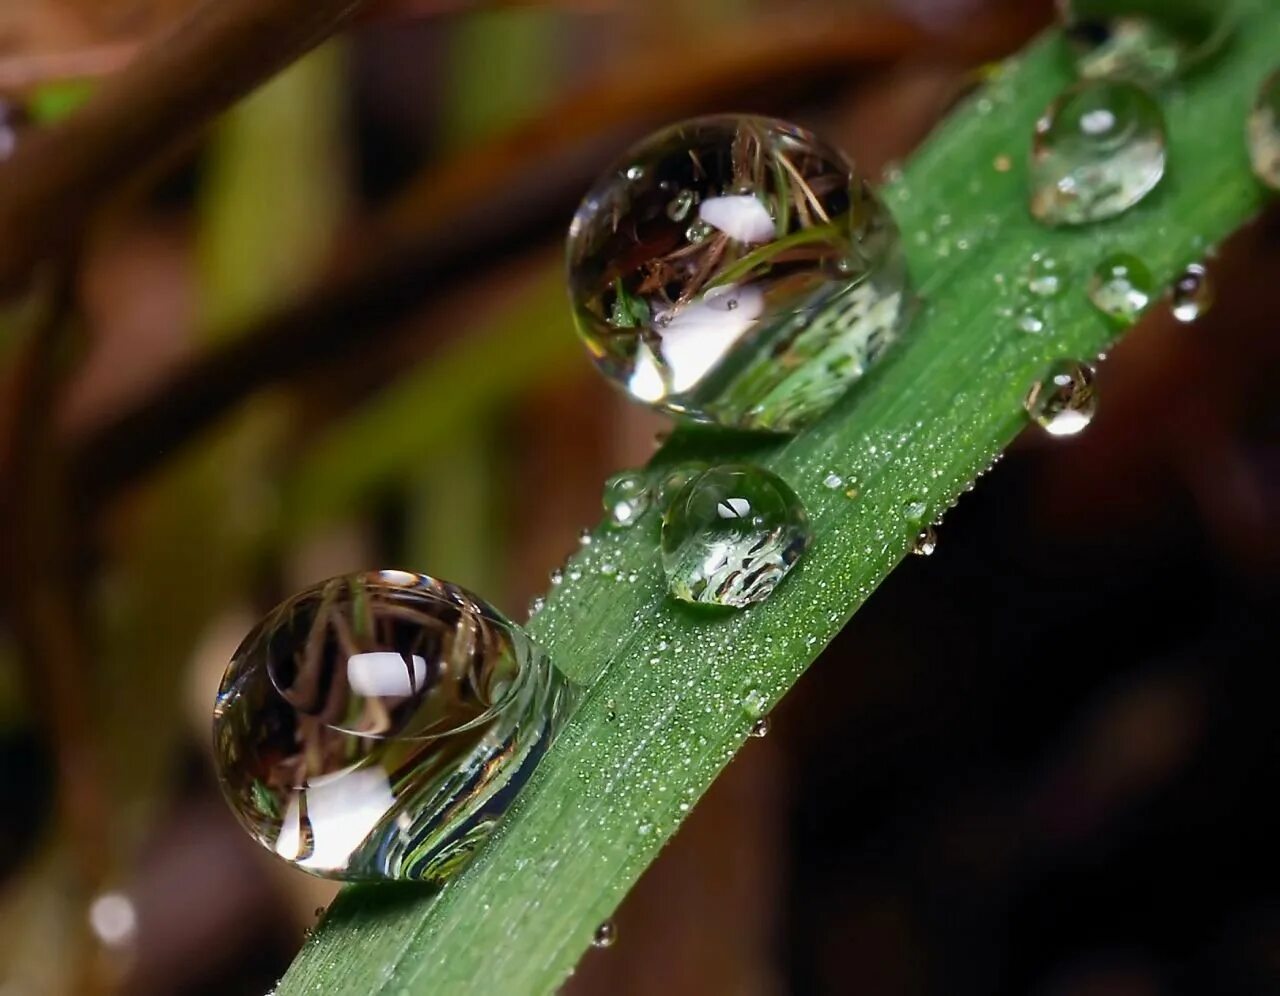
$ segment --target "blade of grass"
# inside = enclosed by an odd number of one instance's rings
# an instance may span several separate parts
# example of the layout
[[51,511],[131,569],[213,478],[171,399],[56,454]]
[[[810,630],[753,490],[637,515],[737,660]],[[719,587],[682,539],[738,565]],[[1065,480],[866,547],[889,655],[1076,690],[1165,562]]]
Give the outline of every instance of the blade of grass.
[[[531,628],[570,675],[593,684],[581,708],[493,839],[468,869],[433,896],[413,889],[351,888],[343,894],[278,988],[280,996],[308,992],[541,993],[561,984],[606,918],[747,735],[753,718],[743,699],[776,701],[910,548],[921,523],[942,513],[1022,429],[1025,389],[1059,356],[1090,357],[1108,346],[1114,336],[1082,293],[1088,273],[1103,253],[1117,248],[1138,254],[1165,283],[1261,209],[1263,194],[1249,173],[1241,132],[1253,92],[1280,50],[1280,11],[1271,0],[1244,0],[1242,30],[1218,64],[1167,96],[1171,175],[1148,201],[1115,222],[1071,232],[1041,229],[1027,215],[1025,164],[1033,123],[1049,100],[1070,82],[1067,58],[1056,35],[1035,45],[941,128],[887,192],[904,232],[917,285],[929,289],[911,342],[818,425],[789,441],[748,440],[705,432],[677,434],[656,462],[696,454],[729,460],[749,455],[787,478],[806,500],[818,535],[812,550],[769,602],[744,614],[709,620],[667,600],[656,561],[657,516],[622,532],[599,531]],[[1012,315],[1021,304],[1017,285],[1035,253],[1051,254],[1069,290],[1040,308],[1047,326],[1040,336],[1020,331]],[[849,495],[821,483],[833,471],[850,480]]]

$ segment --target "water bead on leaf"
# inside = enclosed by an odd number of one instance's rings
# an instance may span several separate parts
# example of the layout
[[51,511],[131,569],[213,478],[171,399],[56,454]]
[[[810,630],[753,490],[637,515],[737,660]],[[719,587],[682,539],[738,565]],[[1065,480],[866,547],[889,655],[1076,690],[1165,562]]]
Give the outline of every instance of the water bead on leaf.
[[602,494],[602,503],[612,525],[619,527],[632,526],[650,507],[652,497],[650,483],[645,475],[636,471],[623,471],[606,480]]
[[1272,190],[1280,191],[1280,69],[1269,76],[1260,87],[1248,123],[1248,142],[1250,155],[1255,173]]
[[1087,290],[1090,300],[1099,311],[1119,325],[1124,326],[1132,325],[1149,304],[1155,291],[1155,282],[1150,270],[1139,258],[1127,253],[1117,253],[1108,256],[1099,263],[1091,274]]
[[747,465],[727,465],[710,468],[690,480],[675,496],[665,514],[661,538],[661,558],[671,594],[682,601],[742,609],[767,599],[807,548],[812,538],[808,517],[801,500],[784,481],[767,470]]
[[1166,135],[1162,111],[1151,94],[1128,82],[1089,81],[1070,88],[1051,105],[1037,125],[1031,160],[1031,214],[1048,225],[1079,225],[1115,217],[1136,205],[1160,183],[1166,169]]
[[568,712],[573,688],[523,631],[466,590],[423,575],[388,571],[335,578],[292,597],[267,616],[243,641],[221,682],[214,713],[215,758],[223,791],[242,824],[259,843],[294,866],[318,876],[344,880],[442,880],[466,862],[490,832],[545,751]]
[[1172,313],[1177,320],[1184,323],[1193,323],[1209,311],[1215,300],[1215,290],[1206,268],[1200,264],[1191,264],[1179,275],[1172,288],[1170,301]]
[[1228,40],[1235,23],[1235,0],[1057,0],[1061,16],[1076,59],[1077,70],[1083,78],[1127,79],[1155,86],[1172,79],[1215,53]]
[[1031,418],[1050,434],[1056,436],[1073,436],[1084,430],[1096,415],[1097,405],[1093,371],[1086,365],[1073,361],[1061,361],[1053,366],[1046,377],[1032,386],[1023,404]]
[[571,225],[568,247],[569,279],[577,328],[599,370],[636,400],[691,419],[745,429],[793,432],[822,414],[901,336],[906,316],[906,275],[897,226],[866,183],[840,154],[800,128],[768,118],[719,116],[694,120],[660,131],[633,148],[623,162],[644,166],[638,179],[627,180],[617,167],[606,172],[587,194]]

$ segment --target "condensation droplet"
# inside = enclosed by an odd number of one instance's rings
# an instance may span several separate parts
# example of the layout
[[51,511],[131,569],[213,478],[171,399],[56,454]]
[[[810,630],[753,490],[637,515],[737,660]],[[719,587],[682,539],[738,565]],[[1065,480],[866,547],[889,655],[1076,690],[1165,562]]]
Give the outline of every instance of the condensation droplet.
[[600,371],[635,399],[658,409],[725,426],[790,433],[820,416],[903,335],[908,316],[907,272],[896,225],[869,185],[840,154],[809,133],[784,122],[754,116],[718,116],[684,122],[649,136],[625,160],[645,165],[641,181],[620,183],[618,169],[609,170],[586,195],[571,226],[568,248],[570,285],[577,328]]
[[1090,277],[1087,289],[1089,299],[1099,311],[1120,326],[1133,325],[1150,302],[1155,290],[1155,282],[1150,270],[1139,258],[1127,253],[1116,253],[1106,257],[1095,267]]
[[913,554],[928,557],[933,555],[937,546],[937,535],[935,529],[931,526],[926,526],[916,537],[912,550]]
[[838,490],[844,486],[844,479],[833,472],[826,475],[823,481],[823,486],[831,490]]
[[1141,87],[1126,81],[1087,81],[1070,88],[1052,104],[1037,124],[1032,153],[1030,211],[1040,221],[1049,225],[1079,225],[1115,217],[1134,207],[1161,182],[1166,168],[1166,140],[1163,114],[1157,101]]
[[610,477],[603,488],[602,503],[612,525],[619,527],[628,527],[638,521],[649,508],[651,500],[650,484],[644,474],[634,471],[625,471]]
[[747,717],[754,720],[764,717],[769,705],[769,698],[763,690],[755,686],[748,686],[743,693],[741,701],[742,710]]
[[223,678],[214,709],[215,760],[223,792],[245,829],[263,846],[295,867],[321,877],[351,881],[399,879],[440,882],[462,866],[480,846],[535,767],[569,712],[574,689],[523,631],[482,600],[457,586],[423,575],[388,571],[338,577],[297,594],[267,615],[239,646]]
[[592,937],[592,946],[596,948],[609,948],[616,942],[618,934],[617,927],[613,920],[606,920],[597,927]]
[[1084,430],[1090,423],[1096,413],[1097,405],[1093,371],[1086,365],[1073,361],[1060,361],[1053,366],[1046,377],[1032,386],[1023,404],[1031,418],[1050,434],[1056,436],[1072,436]]
[[1248,121],[1247,132],[1251,161],[1256,175],[1272,190],[1280,191],[1280,70],[1270,75],[1261,85]]
[[751,726],[749,732],[749,736],[753,738],[762,739],[766,737],[770,731],[770,719],[766,716],[762,716],[754,721]]
[[726,465],[708,469],[693,478],[675,495],[664,517],[661,536],[661,560],[671,594],[682,601],[741,609],[762,601],[770,595],[807,548],[813,537],[803,502],[783,480],[765,469],[748,465]]
[[1211,308],[1215,299],[1215,291],[1206,268],[1200,264],[1192,264],[1185,269],[1175,282],[1171,292],[1171,308],[1174,316],[1179,322],[1192,323],[1204,316]]

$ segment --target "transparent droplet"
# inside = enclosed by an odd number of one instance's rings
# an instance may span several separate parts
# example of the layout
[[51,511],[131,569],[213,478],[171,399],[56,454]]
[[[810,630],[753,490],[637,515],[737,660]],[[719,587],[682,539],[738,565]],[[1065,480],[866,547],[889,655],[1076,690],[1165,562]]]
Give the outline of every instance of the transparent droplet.
[[644,474],[633,471],[626,471],[615,475],[606,482],[603,490],[602,503],[612,525],[620,527],[626,527],[634,524],[649,509],[651,498],[649,481]]
[[754,686],[748,686],[743,693],[741,704],[744,714],[749,718],[756,720],[764,717],[769,705],[769,698],[763,690]]
[[683,601],[741,609],[766,599],[794,565],[813,539],[807,514],[801,500],[782,479],[762,468],[746,465],[729,465],[710,468],[689,481],[674,498],[663,519],[661,544],[662,563],[671,594]]
[[534,617],[545,608],[546,602],[545,597],[541,596],[536,596],[531,599],[528,608],[528,614],[530,618]]
[[708,469],[709,465],[706,461],[687,461],[661,471],[654,492],[654,498],[659,508],[665,511],[676,494],[694,477]]
[[1044,380],[1037,382],[1027,394],[1024,405],[1031,418],[1050,434],[1056,436],[1071,436],[1083,431],[1090,423],[1096,413],[1097,405],[1093,372],[1089,367],[1074,361],[1061,361],[1053,366]]
[[298,868],[322,877],[345,880],[443,880],[464,864],[483,842],[544,753],[570,708],[573,688],[525,633],[476,596],[446,582],[408,572],[384,571],[334,578],[290,598],[265,617],[238,648],[223,678],[214,709],[215,758],[223,792],[243,825],[260,844]]
[[1127,253],[1117,253],[1106,257],[1095,268],[1091,275],[1087,290],[1088,296],[1096,308],[1119,325],[1127,326],[1135,323],[1151,300],[1155,289],[1154,279],[1148,267],[1137,257]]
[[1231,33],[1234,22],[1233,0],[1058,0],[1068,39],[1075,53],[1077,70],[1083,78],[1129,79],[1149,85],[1157,85],[1178,76],[1219,49]]
[[1028,290],[1033,296],[1041,298],[1051,298],[1056,297],[1063,291],[1063,281],[1055,260],[1051,257],[1035,256],[1028,270],[1026,284]]
[[593,534],[589,528],[583,528],[579,533],[579,544],[584,547],[592,545],[593,541]]
[[618,934],[616,924],[611,920],[606,920],[597,927],[592,938],[592,946],[596,948],[609,948],[616,942]]
[[1179,321],[1185,323],[1193,323],[1209,311],[1215,301],[1215,292],[1211,280],[1205,267],[1199,264],[1192,264],[1185,269],[1175,282],[1171,294],[1171,307],[1174,317]]
[[1016,323],[1019,329],[1024,332],[1031,334],[1039,334],[1043,332],[1045,328],[1045,322],[1041,315],[1032,310],[1027,310],[1019,314]]
[[1132,208],[1158,185],[1166,168],[1166,138],[1163,114],[1157,101],[1141,87],[1126,81],[1087,81],[1069,89],[1051,105],[1036,126],[1030,169],[1031,190],[1030,211],[1039,221],[1051,225],[1079,225],[1115,217]]
[[749,731],[749,736],[753,738],[762,739],[766,737],[770,731],[770,719],[766,716],[762,716],[754,721]]
[[1258,177],[1271,189],[1280,191],[1280,70],[1267,77],[1260,88],[1248,122],[1248,144],[1253,167]]
[[693,419],[746,429],[791,432],[821,415],[903,334],[907,313],[906,269],[898,232],[891,216],[843,156],[800,128],[768,118],[719,116],[694,120],[663,130],[642,142],[627,158],[647,165],[643,181],[623,184],[612,169],[588,192],[571,226],[568,246],[569,278],[578,330],[600,370],[639,402]]
[[927,526],[918,533],[912,551],[916,555],[928,557],[933,555],[937,547],[937,535],[935,529],[931,526]]
[[831,490],[838,490],[844,486],[844,479],[838,474],[831,472],[824,477],[823,486]]

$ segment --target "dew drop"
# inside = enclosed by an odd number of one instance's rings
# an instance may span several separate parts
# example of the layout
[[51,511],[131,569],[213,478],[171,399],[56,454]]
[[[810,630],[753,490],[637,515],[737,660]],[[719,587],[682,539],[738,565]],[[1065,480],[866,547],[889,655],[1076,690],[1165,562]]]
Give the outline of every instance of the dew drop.
[[1039,334],[1043,332],[1045,328],[1045,321],[1039,314],[1032,310],[1028,310],[1021,313],[1018,317],[1016,323],[1018,328],[1022,331],[1031,334]]
[[603,488],[602,503],[612,525],[619,527],[628,527],[638,521],[649,508],[651,497],[649,482],[643,474],[633,471],[625,471],[610,477]]
[[1171,294],[1171,307],[1174,317],[1179,321],[1185,323],[1193,323],[1209,311],[1215,301],[1215,292],[1211,280],[1205,267],[1199,264],[1192,264],[1185,269],[1175,282]]
[[1097,405],[1093,372],[1089,367],[1074,361],[1060,361],[1052,367],[1045,379],[1034,384],[1026,396],[1024,405],[1028,413],[1045,431],[1055,436],[1073,436],[1084,430],[1090,423],[1096,413]]
[[1100,312],[1121,326],[1133,325],[1151,301],[1155,286],[1151,271],[1139,258],[1127,253],[1116,253],[1106,257],[1097,265],[1091,274],[1087,289],[1089,299]]
[[596,948],[609,948],[616,942],[618,934],[616,924],[611,920],[606,920],[597,927],[592,938],[592,946]]
[[1255,173],[1270,189],[1280,191],[1280,70],[1267,77],[1260,88],[1248,121],[1248,140],[1250,155]]
[[1028,272],[1026,283],[1028,291],[1037,298],[1050,298],[1057,297],[1063,290],[1063,280],[1058,270],[1056,261],[1052,257],[1036,256],[1033,260]]
[[534,617],[544,609],[546,604],[546,599],[542,596],[536,596],[529,601],[528,612],[530,618]]
[[568,247],[569,277],[577,328],[599,370],[634,398],[658,409],[725,426],[784,432],[796,430],[821,415],[901,337],[907,321],[908,288],[904,257],[894,219],[842,155],[809,133],[784,122],[752,116],[718,116],[684,122],[649,136],[625,160],[645,164],[642,180],[622,183],[617,169],[606,172],[584,198],[571,228]]
[[766,716],[762,716],[754,721],[749,731],[749,736],[758,739],[763,739],[770,733],[770,719]]
[[593,534],[589,528],[585,528],[580,531],[578,539],[581,546],[586,547],[592,545],[593,541]]
[[1166,167],[1166,141],[1163,114],[1155,99],[1140,87],[1126,81],[1087,81],[1070,88],[1052,104],[1037,124],[1031,160],[1031,214],[1047,225],[1079,225],[1115,217],[1135,206],[1160,183]]
[[1114,0],[1059,0],[1059,7],[1080,76],[1092,79],[1127,79],[1154,86],[1172,79],[1219,49],[1232,32],[1234,0]]
[[564,580],[564,572],[562,568],[557,567],[550,572],[548,577],[549,583],[553,586],[558,586],[562,584]]
[[665,514],[661,534],[661,560],[671,594],[681,601],[742,609],[767,599],[811,543],[812,533],[803,503],[785,481],[765,469],[748,465],[724,465],[705,470],[687,483],[675,496]]
[[569,711],[573,688],[524,632],[479,598],[447,582],[404,572],[377,572],[335,578],[297,594],[267,615],[239,646],[223,678],[214,709],[215,758],[222,790],[245,829],[262,845],[300,870],[331,879],[442,881],[463,865],[481,844],[532,771]]
[[769,705],[769,699],[765,692],[756,686],[748,686],[744,691],[741,701],[742,710],[747,717],[753,720],[757,720],[764,717]]
[[844,479],[833,472],[826,475],[823,481],[823,486],[831,490],[840,490],[844,485]]
[[931,526],[926,526],[917,536],[912,549],[913,554],[926,557],[932,556],[937,547],[937,535],[935,529]]

